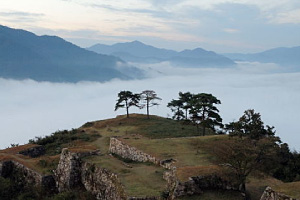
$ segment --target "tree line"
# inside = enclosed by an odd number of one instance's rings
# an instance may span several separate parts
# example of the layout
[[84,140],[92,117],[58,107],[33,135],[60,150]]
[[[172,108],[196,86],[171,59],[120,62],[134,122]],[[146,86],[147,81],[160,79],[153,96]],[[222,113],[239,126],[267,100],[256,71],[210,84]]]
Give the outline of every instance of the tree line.
[[[197,94],[193,94],[189,92],[183,93],[179,91],[179,95],[178,99],[173,99],[168,103],[167,107],[169,107],[173,113],[172,119],[181,120],[191,121],[197,126],[197,130],[202,126],[202,134],[205,135],[206,133],[206,129],[211,129],[215,131],[216,126],[223,128],[222,119],[218,113],[220,113],[216,106],[217,104],[221,104],[221,101],[211,94],[201,93]],[[163,99],[157,96],[156,92],[152,90],[146,90],[140,93],[133,93],[130,91],[122,91],[118,93],[118,97],[117,102],[115,106],[115,111],[121,108],[126,108],[126,114],[128,119],[129,115],[129,107],[137,107],[141,109],[146,108],[147,112],[147,118],[149,118],[149,108],[160,104],[157,102]]]

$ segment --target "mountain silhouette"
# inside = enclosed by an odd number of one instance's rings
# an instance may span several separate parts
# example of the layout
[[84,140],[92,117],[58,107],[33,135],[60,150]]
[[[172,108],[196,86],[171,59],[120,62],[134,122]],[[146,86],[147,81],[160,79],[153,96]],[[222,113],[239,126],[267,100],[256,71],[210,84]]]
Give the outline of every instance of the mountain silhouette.
[[[143,73],[136,68],[128,67],[125,62],[115,56],[101,55],[79,47],[56,36],[38,36],[28,31],[15,29],[0,25],[0,77],[4,78],[23,79],[32,79],[38,81],[63,82],[94,81],[107,81],[114,78],[125,79],[135,78],[133,76],[142,74]],[[131,71],[130,75],[121,73],[128,70]]]
[[235,65],[235,63],[231,60],[222,55],[216,54],[215,52],[209,51],[199,48],[192,50],[186,50],[179,52],[171,50],[159,48],[154,47],[143,43],[138,41],[132,41],[134,42],[119,43],[112,45],[97,44],[92,46],[86,49],[99,53],[109,55],[114,55],[119,57],[126,61],[130,62],[147,63],[156,63],[166,61],[168,61],[175,65],[182,67],[222,67]]

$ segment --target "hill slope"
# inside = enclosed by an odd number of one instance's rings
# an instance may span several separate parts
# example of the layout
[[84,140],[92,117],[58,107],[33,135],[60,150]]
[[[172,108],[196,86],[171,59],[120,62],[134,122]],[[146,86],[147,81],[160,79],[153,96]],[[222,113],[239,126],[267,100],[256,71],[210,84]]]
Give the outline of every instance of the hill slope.
[[[60,131],[44,138],[38,138],[30,143],[37,143],[3,150],[0,151],[0,176],[1,174],[1,162],[11,160],[18,162],[30,169],[37,171],[46,175],[50,175],[57,166],[58,161],[68,172],[68,158],[61,164],[63,156],[59,154],[68,152],[64,148],[68,148],[69,155],[75,155],[71,160],[72,165],[71,169],[76,169],[79,165],[88,166],[87,171],[81,171],[81,178],[85,173],[89,177],[93,177],[93,173],[98,173],[100,169],[104,169],[105,174],[114,173],[109,176],[118,177],[118,181],[114,180],[110,185],[100,185],[103,190],[109,190],[115,182],[119,181],[122,186],[120,190],[124,190],[127,197],[160,197],[166,194],[166,186],[169,182],[167,174],[174,173],[183,188],[195,192],[193,187],[189,188],[193,182],[189,182],[192,178],[199,177],[204,177],[214,178],[218,176],[222,177],[223,172],[218,162],[208,147],[217,143],[214,142],[223,142],[230,139],[225,135],[218,135],[200,136],[194,125],[155,116],[151,116],[150,120],[144,115],[132,114],[129,119],[124,116],[119,116],[116,118],[92,122],[88,122],[78,129],[70,131]],[[293,189],[288,189],[292,184],[285,184],[280,181],[260,173],[251,175],[246,186],[253,199],[259,199],[267,185],[296,198],[300,198],[299,182],[292,183]],[[213,188],[209,190],[203,190],[204,193],[199,196],[177,198],[179,199],[209,199],[232,200],[243,199],[239,191],[222,189],[217,190]],[[20,151],[40,146],[44,147],[46,151],[44,155],[34,158],[19,154]],[[153,156],[163,162],[156,162],[157,160],[145,162],[136,161],[135,158],[144,157],[153,158]],[[117,151],[125,153],[122,155],[111,151],[114,145],[111,141],[118,141],[122,143],[118,146]],[[210,179],[205,184],[212,185],[217,181],[217,187],[219,187],[219,178],[215,179]],[[124,158],[124,154],[129,154],[133,155],[133,159],[128,159]],[[77,161],[79,155],[86,155],[78,164]],[[94,181],[92,191],[97,191],[97,184]],[[77,172],[72,174],[77,182],[79,177]],[[208,186],[201,185],[201,178],[199,185],[204,188]],[[97,175],[97,180],[102,178]],[[94,152],[91,154],[86,152]]]
[[144,44],[138,41],[131,42],[123,43],[118,43],[113,45],[109,45],[97,44],[86,49],[99,53],[118,56],[126,61],[130,62],[147,63],[156,63],[166,61],[168,61],[175,65],[183,67],[222,67],[231,66],[235,64],[232,60],[216,53],[211,51],[207,51],[203,49],[199,48],[192,50],[186,50],[179,52],[171,50],[163,49]]
[[[113,78],[127,79],[134,78],[124,74],[122,68],[128,68],[122,60],[113,56],[102,55],[88,51],[58,37],[54,36],[38,36],[28,31],[13,29],[0,25],[0,77],[4,78],[23,79],[32,79],[38,81],[67,82],[90,81],[107,81]],[[130,68],[137,73],[133,73],[131,74],[141,75],[141,72],[135,68]]]

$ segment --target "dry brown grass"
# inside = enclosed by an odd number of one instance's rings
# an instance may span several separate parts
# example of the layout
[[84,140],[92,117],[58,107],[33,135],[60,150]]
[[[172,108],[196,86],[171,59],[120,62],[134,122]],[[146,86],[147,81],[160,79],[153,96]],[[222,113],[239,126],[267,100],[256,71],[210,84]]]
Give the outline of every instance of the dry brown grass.
[[299,182],[295,182],[279,184],[280,185],[275,185],[271,188],[273,189],[277,192],[284,194],[296,199],[300,199],[300,180]]
[[36,144],[25,144],[27,145],[22,145],[14,147],[8,148],[1,150],[0,149],[0,153],[3,153],[16,154],[21,151],[37,146],[40,146]]

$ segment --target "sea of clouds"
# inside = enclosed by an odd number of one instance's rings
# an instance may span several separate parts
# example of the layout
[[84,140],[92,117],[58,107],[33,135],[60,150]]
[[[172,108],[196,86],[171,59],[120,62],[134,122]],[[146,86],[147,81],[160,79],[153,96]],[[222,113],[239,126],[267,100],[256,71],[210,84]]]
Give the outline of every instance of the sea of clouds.
[[[36,136],[43,136],[48,135],[58,130],[76,128],[89,121],[111,118],[126,112],[122,109],[115,112],[114,108],[118,93],[122,90],[128,90],[137,93],[147,89],[154,90],[162,99],[160,106],[151,108],[150,114],[159,115],[165,117],[171,117],[171,112],[166,106],[169,101],[178,97],[178,92],[210,93],[220,99],[222,104],[218,106],[220,113],[225,123],[238,119],[246,109],[253,109],[261,114],[265,124],[275,126],[277,135],[290,145],[291,149],[300,150],[299,114],[300,110],[300,73],[283,73],[278,66],[271,64],[249,63],[239,63],[236,67],[223,69],[209,68],[195,69],[174,67],[167,63],[151,64],[137,65],[146,71],[149,78],[141,80],[132,80],[128,81],[114,80],[105,83],[83,82],[74,84],[70,83],[60,83],[38,82],[27,80],[20,81],[14,80],[0,79],[0,148],[4,148],[16,143],[23,144]],[[130,112],[145,113],[145,110],[131,109]]]

